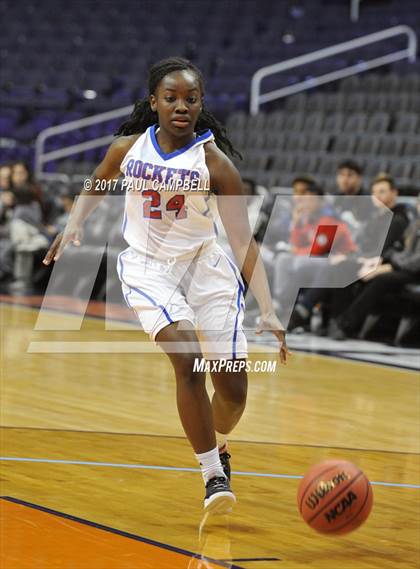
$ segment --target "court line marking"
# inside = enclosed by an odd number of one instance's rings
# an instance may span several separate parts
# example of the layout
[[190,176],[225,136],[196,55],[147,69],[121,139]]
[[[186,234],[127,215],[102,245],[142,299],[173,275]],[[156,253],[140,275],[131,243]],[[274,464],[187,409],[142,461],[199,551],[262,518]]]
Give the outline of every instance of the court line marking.
[[[245,562],[264,561],[281,561],[281,559],[280,558],[272,557],[264,557],[260,558],[236,558],[231,560],[234,562]],[[224,559],[220,561],[226,561],[228,560]]]
[[[400,364],[384,361],[372,360],[354,356],[348,355],[350,352],[347,350],[342,350],[335,352],[331,350],[323,349],[307,349],[294,347],[290,350],[301,353],[312,354],[329,358],[334,358],[340,360],[344,360],[347,362],[353,362],[359,364],[363,364],[363,363],[378,367],[383,367],[397,369],[403,371],[409,371],[418,372],[420,369],[420,365],[404,364]],[[376,352],[372,351],[371,354],[375,355]],[[389,356],[393,356],[395,354],[389,354]]]
[[[9,462],[24,462],[37,463],[60,464],[70,465],[89,466],[108,467],[165,471],[188,472],[202,472],[199,468],[165,466],[155,465],[133,464],[86,461],[55,459],[38,458],[22,457],[0,457],[0,461]],[[272,473],[265,473],[241,471],[232,471],[232,474],[239,476],[251,476],[265,478],[288,479],[303,479],[303,475],[280,474]],[[403,488],[420,489],[420,484],[411,484],[376,481],[370,481],[372,485]]]
[[[332,450],[342,450],[354,452],[371,452],[406,455],[411,456],[418,456],[419,452],[411,451],[367,448],[363,447],[357,447],[335,446],[299,443],[285,442],[263,441],[257,441],[245,439],[229,439],[230,443],[241,444],[272,445],[277,446],[286,446],[304,448],[331,449]],[[73,429],[69,429],[45,427],[30,427],[20,426],[0,425],[0,429],[31,430],[37,431],[91,434],[105,435],[149,437],[181,440],[186,441],[185,436],[177,435],[135,432],[122,432],[104,431]]]
[[[86,525],[124,537],[138,541],[177,553],[193,558],[200,558],[200,555],[178,547],[167,544],[141,536],[127,532],[108,526],[94,522],[69,514],[55,510],[16,498],[7,496],[0,496],[0,499],[14,503],[60,517]],[[207,560],[221,567],[225,567],[229,569],[245,569],[243,568],[229,563],[224,560],[217,560],[212,558],[206,557]]]

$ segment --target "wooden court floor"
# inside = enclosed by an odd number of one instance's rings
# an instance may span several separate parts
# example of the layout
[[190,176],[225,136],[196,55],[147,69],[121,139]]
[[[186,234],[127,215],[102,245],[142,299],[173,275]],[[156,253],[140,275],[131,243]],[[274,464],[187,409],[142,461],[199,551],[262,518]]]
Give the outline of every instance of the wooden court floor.
[[[1,305],[2,337],[0,461],[1,569],[213,569],[221,567],[252,569],[296,569],[419,568],[419,377],[415,372],[296,352],[287,368],[278,366],[276,373],[251,373],[247,411],[231,439],[233,486],[239,502],[232,515],[203,520],[201,507],[203,490],[201,478],[176,414],[174,380],[166,357],[157,350],[119,353],[116,347],[146,340],[142,332],[105,330],[103,320],[86,318],[80,331],[34,330],[38,311],[27,307]],[[312,464],[335,456],[358,464],[373,483],[374,505],[370,518],[361,529],[344,537],[324,537],[305,526],[296,509],[296,493],[300,478]],[[62,327],[76,317],[50,311],[51,327]],[[275,358],[274,352],[259,348],[250,359]]]

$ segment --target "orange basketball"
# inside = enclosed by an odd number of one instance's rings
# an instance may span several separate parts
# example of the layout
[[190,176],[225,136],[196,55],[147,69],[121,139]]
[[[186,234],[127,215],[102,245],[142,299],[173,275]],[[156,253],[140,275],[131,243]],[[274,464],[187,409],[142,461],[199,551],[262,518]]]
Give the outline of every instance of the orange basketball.
[[305,521],[310,527],[323,534],[342,534],[350,532],[358,528],[369,516],[373,502],[373,492],[368,479],[362,471],[355,465],[349,462],[338,460],[327,460],[312,467],[302,480],[299,486],[297,498],[299,511]]

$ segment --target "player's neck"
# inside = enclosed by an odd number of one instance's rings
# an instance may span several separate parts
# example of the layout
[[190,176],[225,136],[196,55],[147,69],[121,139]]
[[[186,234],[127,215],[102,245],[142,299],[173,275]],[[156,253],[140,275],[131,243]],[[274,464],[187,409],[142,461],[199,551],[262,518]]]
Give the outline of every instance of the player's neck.
[[175,151],[184,147],[194,140],[196,136],[194,132],[190,132],[183,135],[178,136],[180,137],[175,137],[166,131],[159,127],[156,133],[156,139],[162,151],[167,154]]

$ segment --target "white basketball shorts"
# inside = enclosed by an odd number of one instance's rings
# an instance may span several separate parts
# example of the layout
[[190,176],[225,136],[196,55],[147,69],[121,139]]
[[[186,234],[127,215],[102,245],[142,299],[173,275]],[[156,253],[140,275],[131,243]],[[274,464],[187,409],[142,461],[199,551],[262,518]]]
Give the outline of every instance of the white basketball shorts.
[[122,285],[122,289],[127,305],[135,311],[143,328],[154,342],[159,331],[168,325],[183,320],[189,321],[193,326],[199,339],[203,355],[208,360],[247,358],[247,341],[242,327],[245,306],[244,299],[244,286],[239,270],[219,246],[215,244],[206,252],[192,260],[177,261],[173,263],[155,260],[145,256],[130,247],[121,253],[118,258],[117,269]]

